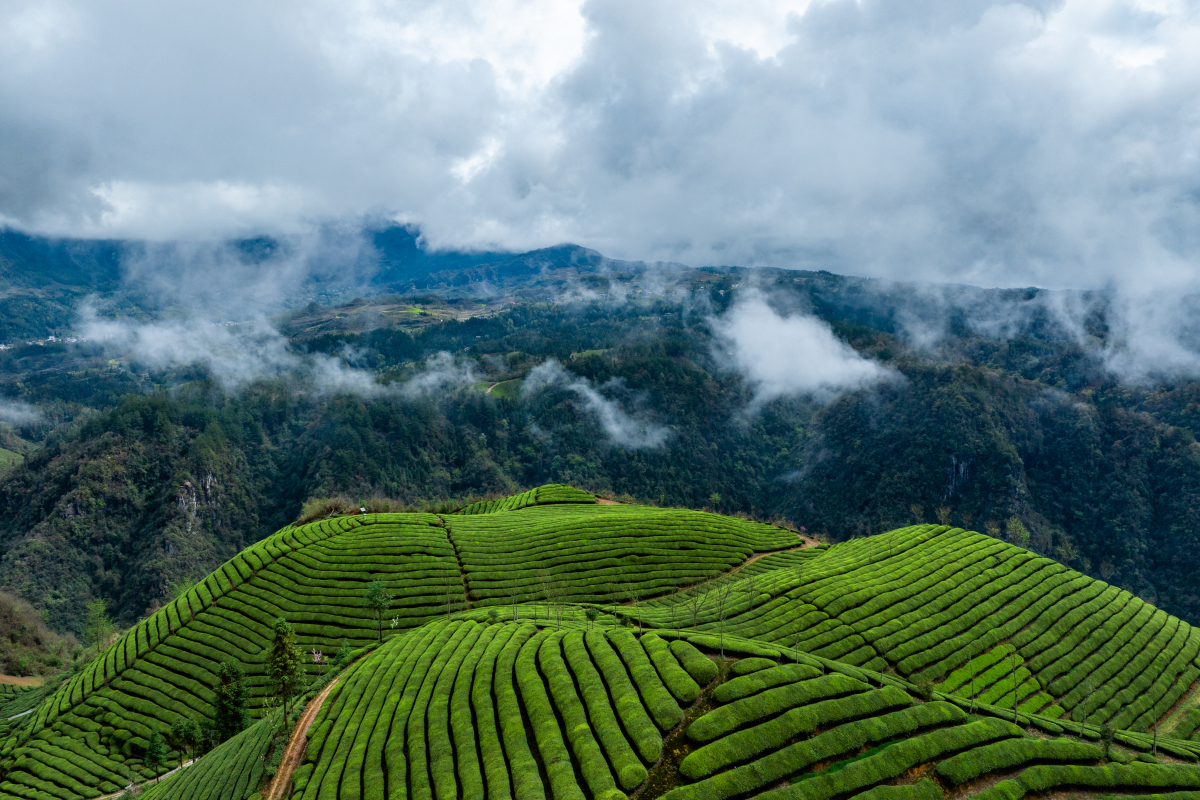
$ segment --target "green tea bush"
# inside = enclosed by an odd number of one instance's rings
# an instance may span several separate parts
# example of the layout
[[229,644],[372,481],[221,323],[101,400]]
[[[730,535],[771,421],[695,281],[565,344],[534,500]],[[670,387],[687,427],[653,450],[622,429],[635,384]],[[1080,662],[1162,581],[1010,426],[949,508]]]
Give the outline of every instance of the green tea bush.
[[[582,632],[569,632],[562,637],[562,648],[568,666],[578,684],[596,735],[602,744],[620,785],[625,791],[631,791],[645,780],[647,772],[622,731],[622,727],[610,702],[602,677],[593,664],[585,646]],[[647,717],[643,723],[656,738],[658,734]]]
[[1023,770],[1017,778],[1028,792],[1044,792],[1060,786],[1103,788],[1113,787],[1140,789],[1148,787],[1157,788],[1183,788],[1200,789],[1200,766],[1153,764],[1135,762],[1127,765],[1113,764],[1105,766],[1034,766]]
[[687,641],[677,639],[670,642],[670,649],[690,676],[701,686],[708,686],[717,676],[719,671],[717,665],[710,659],[703,655],[700,651]]
[[[847,735],[855,742],[856,731],[865,735],[894,735],[915,731],[925,726],[965,721],[967,716],[956,707],[947,703],[937,702],[906,708],[912,701],[905,693],[893,687],[884,688],[838,700],[823,701],[791,710],[779,717],[710,742],[687,756],[681,764],[681,773],[692,779],[700,779],[731,765],[757,756],[771,750],[780,751],[780,756],[770,756],[778,763],[786,765],[795,753],[780,750],[796,737],[811,733],[819,727],[826,727],[861,717],[877,721],[846,729],[825,741],[842,742]],[[800,753],[820,752],[806,748],[800,748]],[[897,707],[902,710],[885,713]]]
[[820,677],[822,673],[817,669],[806,664],[787,664],[771,667],[737,677],[727,681],[718,687],[713,694],[714,700],[721,704],[740,699],[777,686]]
[[642,647],[632,634],[622,631],[614,631],[607,637],[620,656],[649,712],[660,729],[664,731],[671,729],[681,721],[683,713],[678,704],[663,683]]
[[140,795],[144,800],[243,800],[256,790],[263,777],[265,756],[280,721],[273,718],[262,720],[223,743],[191,766],[183,769],[164,781],[150,787]]
[[944,795],[941,788],[933,781],[927,778],[914,783],[894,786],[888,785],[878,786],[853,796],[857,800],[941,800]]
[[662,737],[647,710],[625,667],[611,645],[608,637],[599,632],[593,631],[584,635],[587,648],[603,678],[623,727],[627,731],[644,762],[654,764],[662,753]]
[[[809,739],[785,746],[751,762],[713,775],[713,767],[698,757],[704,748],[689,755],[680,766],[684,776],[707,774],[712,776],[666,794],[671,800],[700,799],[723,800],[749,790],[774,784],[812,764],[853,752],[869,744],[883,742],[926,726],[945,722],[951,712],[946,709],[918,706],[911,709],[843,724]],[[908,766],[934,757],[947,749],[957,749],[959,742],[969,743],[995,738],[1008,732],[998,720],[987,720],[985,733],[971,727],[983,724],[976,723],[943,729],[902,741],[887,748],[880,755],[895,747],[905,745],[920,757]],[[886,774],[879,769],[880,778],[831,792],[835,794],[867,786],[896,775],[908,768]],[[872,767],[892,763],[867,760]]]
[[1010,768],[1031,761],[1098,761],[1103,756],[1100,746],[1069,739],[1013,739],[982,746],[941,761],[937,766],[938,774],[956,784],[961,784],[987,773]]
[[729,703],[713,710],[698,719],[689,726],[687,736],[694,741],[705,742],[730,733],[738,728],[775,715],[797,706],[805,705],[814,701],[869,690],[869,685],[840,674],[832,674],[773,688]]
[[666,687],[680,704],[690,704],[699,697],[701,689],[697,683],[680,664],[666,641],[651,633],[647,633],[639,638],[642,645]]

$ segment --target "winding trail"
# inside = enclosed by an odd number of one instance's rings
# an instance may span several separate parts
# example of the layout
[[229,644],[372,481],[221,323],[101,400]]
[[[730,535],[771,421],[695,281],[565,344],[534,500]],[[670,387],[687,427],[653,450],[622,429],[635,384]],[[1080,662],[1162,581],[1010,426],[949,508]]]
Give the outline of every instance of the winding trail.
[[262,793],[263,800],[283,800],[291,783],[292,775],[304,755],[307,743],[307,733],[328,695],[341,678],[335,679],[310,701],[294,728],[275,776]]
[[[807,536],[803,534],[797,534],[803,544],[789,548],[764,552],[755,554],[729,571],[699,583],[677,588],[671,593],[682,594],[720,579],[736,574],[749,565],[766,556],[786,552],[793,552],[811,548],[820,544],[819,540]],[[624,607],[633,606],[637,601],[629,600],[615,604]]]
[[[179,766],[161,775],[156,779],[145,782],[136,786],[142,789],[155,785],[162,780],[195,763],[195,759],[182,762]],[[129,787],[128,787],[117,792],[101,796],[95,800],[113,800],[120,797],[125,794]]]

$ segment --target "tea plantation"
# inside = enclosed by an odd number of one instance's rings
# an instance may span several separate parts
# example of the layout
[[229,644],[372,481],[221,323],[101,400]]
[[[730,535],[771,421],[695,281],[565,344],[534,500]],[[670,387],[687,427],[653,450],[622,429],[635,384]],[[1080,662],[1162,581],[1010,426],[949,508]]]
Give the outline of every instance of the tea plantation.
[[[1080,797],[1200,797],[1200,632],[1126,592],[994,538],[944,526],[918,526],[828,547],[807,547],[790,531],[751,521],[692,511],[607,504],[571,487],[551,486],[447,514],[367,514],[289,527],[241,553],[192,590],[137,625],[55,690],[0,691],[0,798],[97,798],[151,777],[146,750],[153,733],[165,734],[180,718],[209,719],[220,665],[233,660],[246,672],[254,724],[143,794],[149,800],[416,798],[598,798],[866,798],[870,800],[1045,797],[1066,790]],[[267,678],[273,625],[280,616],[293,624],[310,679],[328,681],[323,656],[343,647],[354,655],[313,717],[301,759],[276,771],[282,720]],[[363,593],[380,580],[389,596],[385,612],[373,613]]]

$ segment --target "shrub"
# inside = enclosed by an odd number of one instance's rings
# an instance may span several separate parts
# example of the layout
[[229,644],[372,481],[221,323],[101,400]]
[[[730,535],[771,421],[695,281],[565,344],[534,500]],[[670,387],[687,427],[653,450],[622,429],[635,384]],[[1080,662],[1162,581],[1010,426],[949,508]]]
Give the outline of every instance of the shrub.
[[689,643],[683,640],[675,640],[670,643],[670,649],[691,677],[700,685],[707,686],[717,677],[719,671],[717,666],[713,661],[702,654],[699,650]]
[[1016,766],[1031,761],[1096,761],[1102,757],[1101,747],[1069,739],[1013,739],[978,747],[940,762],[937,766],[937,773],[956,784],[961,784],[987,773]]

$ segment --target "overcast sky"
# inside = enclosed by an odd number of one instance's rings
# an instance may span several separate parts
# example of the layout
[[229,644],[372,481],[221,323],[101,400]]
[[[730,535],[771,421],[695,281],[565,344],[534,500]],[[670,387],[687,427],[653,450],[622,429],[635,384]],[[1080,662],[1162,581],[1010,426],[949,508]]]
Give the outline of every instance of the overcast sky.
[[991,3],[971,0],[657,1],[653,0],[424,2],[78,2],[0,1],[0,222],[30,231],[73,236],[186,239],[300,231],[323,222],[380,214],[420,225],[432,247],[525,249],[571,240],[619,258],[831,269],[843,273],[991,285],[1195,287],[1200,246],[1200,5],[1172,0]]

